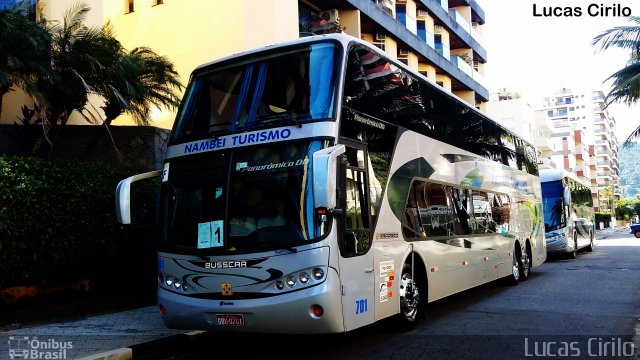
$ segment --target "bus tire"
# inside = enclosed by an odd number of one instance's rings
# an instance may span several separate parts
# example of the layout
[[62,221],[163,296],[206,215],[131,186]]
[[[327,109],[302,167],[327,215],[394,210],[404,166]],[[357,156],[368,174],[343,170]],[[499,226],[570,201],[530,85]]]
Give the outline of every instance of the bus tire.
[[577,259],[578,247],[577,237],[575,233],[573,236],[573,252],[572,250],[569,254],[568,252],[568,257],[571,259]]
[[526,248],[523,257],[521,257],[520,278],[521,281],[525,281],[529,278],[531,274],[532,262],[532,256],[530,244],[527,242]]
[[520,275],[522,272],[521,265],[521,261],[520,248],[517,242],[516,244],[515,242],[512,254],[512,270],[510,275],[505,279],[506,284],[512,286],[518,285],[520,279]]
[[[397,328],[401,331],[409,331],[413,329],[417,323],[419,318],[423,315],[426,308],[425,302],[427,301],[426,290],[426,285],[423,289],[422,283],[413,279],[411,264],[404,264],[400,278],[400,288],[399,292],[400,304],[400,312],[396,317]],[[413,272],[415,276],[418,269]]]
[[586,248],[586,252],[593,252],[594,240],[594,236],[593,231],[590,231],[590,241],[589,245]]

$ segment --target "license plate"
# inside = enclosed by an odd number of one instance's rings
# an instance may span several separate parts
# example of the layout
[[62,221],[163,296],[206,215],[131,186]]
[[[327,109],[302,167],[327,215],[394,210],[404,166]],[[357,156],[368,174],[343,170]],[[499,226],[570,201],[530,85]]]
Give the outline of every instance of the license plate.
[[218,326],[237,327],[244,327],[245,323],[244,314],[216,314],[216,321]]

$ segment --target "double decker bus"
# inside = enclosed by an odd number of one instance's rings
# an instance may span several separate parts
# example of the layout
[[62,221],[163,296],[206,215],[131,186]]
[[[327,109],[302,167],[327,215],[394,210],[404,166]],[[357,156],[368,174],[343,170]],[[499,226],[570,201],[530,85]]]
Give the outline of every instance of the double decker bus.
[[589,184],[579,179],[574,173],[561,169],[542,169],[540,174],[543,202],[543,208],[547,249],[549,253],[563,254],[575,259],[579,250],[584,249],[588,252],[593,252],[595,227],[595,214],[591,189]]
[[343,33],[308,37],[234,55],[200,66],[193,72],[171,133],[163,169],[123,180],[116,189],[119,222],[131,223],[130,183],[154,176],[160,176],[160,235],[158,255],[158,305],[167,328],[276,333],[343,333],[393,316],[400,327],[409,329],[425,315],[428,303],[502,277],[514,285],[530,276],[531,269],[546,261],[540,186],[535,148],[412,69],[367,43]]

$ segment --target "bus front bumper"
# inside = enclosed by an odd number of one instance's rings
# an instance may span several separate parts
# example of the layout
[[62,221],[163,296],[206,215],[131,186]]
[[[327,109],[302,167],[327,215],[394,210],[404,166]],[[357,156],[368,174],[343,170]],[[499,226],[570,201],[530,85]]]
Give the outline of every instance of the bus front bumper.
[[567,237],[563,235],[550,237],[546,238],[547,250],[548,253],[569,253],[573,251],[573,247],[569,245],[569,242]]
[[[316,286],[280,295],[253,299],[233,299],[225,300],[201,299],[170,292],[162,288],[158,288],[158,305],[164,309],[163,320],[167,328],[187,330],[200,330],[224,332],[290,333],[301,334],[312,334],[344,332],[340,286],[339,280],[335,271],[328,271],[326,281]],[[314,305],[320,305],[324,311],[321,317],[314,313]],[[222,322],[220,318],[227,319]],[[226,322],[226,325],[219,325]]]

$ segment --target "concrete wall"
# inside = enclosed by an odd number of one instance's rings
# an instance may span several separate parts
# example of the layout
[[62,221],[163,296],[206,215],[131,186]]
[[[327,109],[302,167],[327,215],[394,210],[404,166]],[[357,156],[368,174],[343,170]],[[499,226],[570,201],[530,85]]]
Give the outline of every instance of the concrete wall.
[[[0,153],[16,155],[34,155],[46,157],[51,153],[51,158],[91,161],[122,167],[137,169],[141,171],[147,171],[160,169],[166,152],[166,145],[168,138],[168,130],[154,127],[132,126],[111,126],[111,132],[119,154],[117,153],[103,126],[67,126],[63,128],[54,128],[51,132],[51,138],[56,140],[53,149],[42,139],[42,128],[36,125],[27,126],[7,125],[0,125]],[[98,141],[94,141],[99,134]]]

